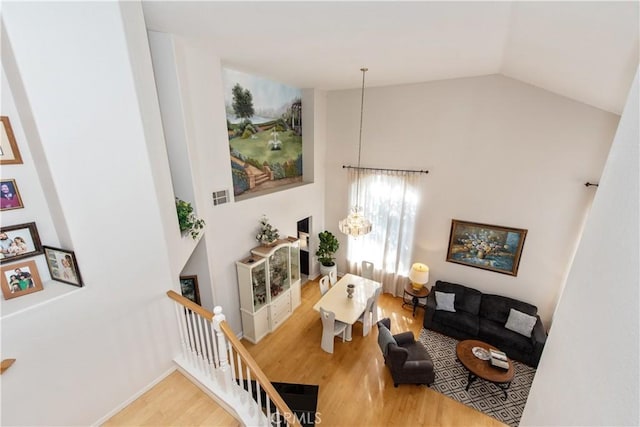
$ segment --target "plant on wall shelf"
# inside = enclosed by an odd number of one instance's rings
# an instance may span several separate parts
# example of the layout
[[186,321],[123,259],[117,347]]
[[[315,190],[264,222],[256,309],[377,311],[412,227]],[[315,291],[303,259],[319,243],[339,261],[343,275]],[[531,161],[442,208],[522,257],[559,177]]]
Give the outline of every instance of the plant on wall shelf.
[[323,265],[327,267],[331,267],[335,264],[333,260],[335,259],[334,255],[339,248],[339,242],[335,236],[329,231],[326,230],[318,234],[319,240],[319,245],[316,254],[318,261]]
[[197,217],[191,204],[176,197],[175,201],[179,225],[181,232],[189,232],[192,238],[196,239],[201,231],[204,227],[205,221]]
[[256,236],[256,240],[263,245],[267,245],[272,243],[279,238],[279,234],[278,229],[274,228],[269,222],[268,218],[264,214],[260,220],[260,230]]

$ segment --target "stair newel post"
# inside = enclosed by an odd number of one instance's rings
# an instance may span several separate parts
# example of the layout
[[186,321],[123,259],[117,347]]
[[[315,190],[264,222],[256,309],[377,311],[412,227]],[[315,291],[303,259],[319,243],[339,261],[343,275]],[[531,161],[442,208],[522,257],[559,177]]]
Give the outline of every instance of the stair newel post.
[[214,309],[214,316],[212,321],[215,332],[219,355],[219,368],[223,375],[223,390],[227,393],[231,392],[232,380],[232,375],[229,364],[227,348],[227,342],[221,327],[221,323],[226,320],[225,316],[222,312],[222,307],[217,305]]

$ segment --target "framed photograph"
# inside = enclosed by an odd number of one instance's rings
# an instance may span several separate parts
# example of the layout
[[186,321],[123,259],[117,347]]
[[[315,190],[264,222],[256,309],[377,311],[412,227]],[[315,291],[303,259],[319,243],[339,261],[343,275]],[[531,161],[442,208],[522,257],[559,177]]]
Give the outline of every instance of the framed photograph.
[[43,253],[43,248],[41,244],[35,222],[20,224],[0,228],[0,264],[38,255]]
[[446,261],[516,276],[527,231],[528,230],[462,221],[453,219],[452,222],[449,243]]
[[18,190],[17,185],[14,179],[0,179],[0,210],[4,211],[5,210],[18,209],[24,207]]
[[43,290],[42,283],[34,260],[0,266],[2,273],[0,278],[3,295],[6,300],[11,299],[31,293]]
[[200,305],[200,298],[197,277],[198,276],[194,275],[189,276],[180,276],[181,293],[184,297],[199,305]]
[[43,246],[48,268],[52,279],[58,281],[80,287],[84,286],[83,285],[81,277],[74,252],[67,250],[45,246]]
[[8,116],[0,116],[0,121],[2,128],[0,131],[0,165],[19,164],[23,163],[13,132]]

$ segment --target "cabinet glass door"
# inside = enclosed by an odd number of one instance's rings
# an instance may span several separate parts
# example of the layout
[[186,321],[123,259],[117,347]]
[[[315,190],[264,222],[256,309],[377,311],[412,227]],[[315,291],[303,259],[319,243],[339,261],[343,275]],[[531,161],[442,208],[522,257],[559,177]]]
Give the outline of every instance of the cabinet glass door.
[[299,254],[300,250],[299,245],[300,247],[300,240],[292,242],[291,247],[290,257],[291,267],[291,282],[293,283],[300,279],[300,259]]
[[277,297],[281,293],[287,290],[290,286],[289,267],[289,246],[284,246],[277,249],[269,258],[269,273],[271,297],[272,299]]
[[254,312],[258,310],[265,305],[267,301],[266,288],[266,267],[264,262],[263,262],[253,267],[251,276],[253,295],[253,300]]

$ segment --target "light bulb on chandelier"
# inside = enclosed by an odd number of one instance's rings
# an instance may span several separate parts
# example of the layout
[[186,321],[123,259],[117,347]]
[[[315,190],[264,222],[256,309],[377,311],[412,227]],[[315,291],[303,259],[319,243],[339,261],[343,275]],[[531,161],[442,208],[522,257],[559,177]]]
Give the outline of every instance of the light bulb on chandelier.
[[362,74],[361,106],[360,117],[359,145],[358,146],[358,162],[356,171],[357,175],[356,178],[357,182],[356,193],[356,203],[351,209],[349,214],[346,218],[339,221],[339,228],[342,233],[355,237],[361,236],[367,234],[372,231],[372,223],[363,215],[362,208],[358,205],[360,201],[359,197],[360,179],[360,165],[362,142],[363,110],[364,102],[365,73],[369,70],[366,68],[361,68]]

